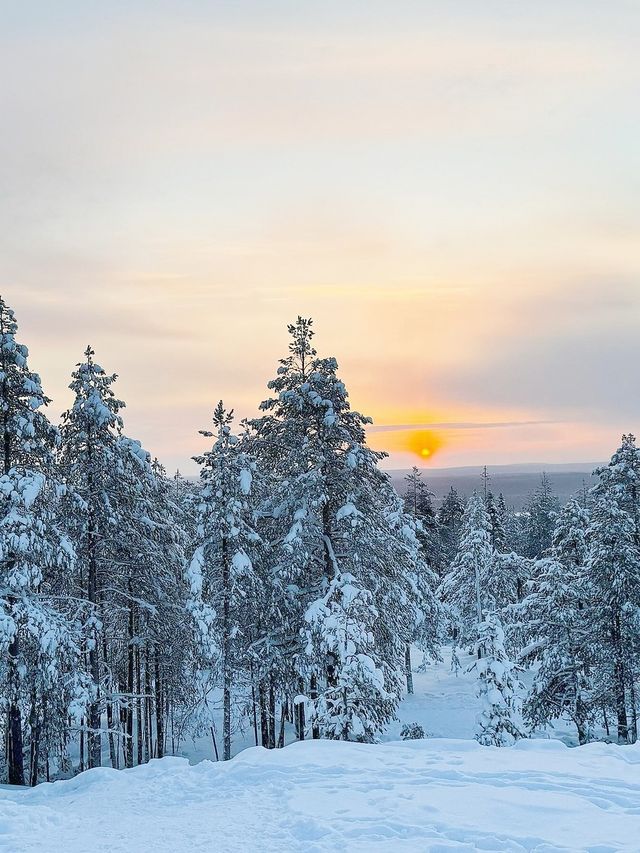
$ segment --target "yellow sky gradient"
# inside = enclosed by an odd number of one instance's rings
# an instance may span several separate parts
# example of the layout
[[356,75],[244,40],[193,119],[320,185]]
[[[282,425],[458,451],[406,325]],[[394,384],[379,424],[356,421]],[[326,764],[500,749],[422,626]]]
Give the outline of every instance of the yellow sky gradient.
[[640,358],[640,230],[639,7],[632,3],[546,2],[310,4],[265,9],[267,4],[116,4],[108,11],[73,2],[53,16],[45,1],[12,10],[0,32],[1,107],[5,130],[0,140],[0,283],[58,414],[69,404],[68,376],[89,341],[106,369],[119,372],[127,430],[171,466],[195,470],[188,458],[203,447],[196,431],[207,426],[214,403],[221,397],[242,416],[253,414],[287,346],[286,325],[299,314],[314,317],[319,352],[337,356],[354,406],[373,417],[378,428],[369,434],[373,446],[391,451],[390,466],[601,460],[609,456],[622,431],[639,430],[640,404],[634,368]]

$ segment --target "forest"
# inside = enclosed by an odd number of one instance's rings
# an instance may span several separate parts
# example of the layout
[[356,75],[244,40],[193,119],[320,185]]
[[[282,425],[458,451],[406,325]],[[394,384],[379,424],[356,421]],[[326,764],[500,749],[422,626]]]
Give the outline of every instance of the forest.
[[[467,499],[452,489],[437,506],[421,469],[413,468],[399,495],[381,465],[384,454],[367,446],[369,418],[351,409],[336,359],[316,353],[312,320],[300,318],[288,327],[289,343],[255,417],[237,423],[227,403],[212,401],[212,423],[202,431],[211,448],[194,457],[201,469],[197,482],[169,472],[126,432],[114,376],[101,367],[90,346],[71,373],[72,405],[57,425],[46,416],[51,403],[30,363],[12,309],[0,298],[0,360],[3,469],[0,479],[0,646],[2,782],[31,786],[103,765],[126,769],[172,753],[193,733],[211,733],[218,759],[229,759],[237,732],[251,730],[256,743],[271,749],[285,746],[287,731],[296,738],[375,742],[412,686],[413,668],[439,659],[442,647],[451,646],[453,666],[461,666],[459,653],[472,651],[482,709],[475,736],[481,744],[507,746],[559,718],[572,722],[580,744],[599,738],[630,744],[637,740],[638,653],[640,649],[640,452],[632,435],[624,435],[609,464],[597,470],[597,483],[560,505],[545,474],[523,510],[515,511],[492,491],[489,473]],[[221,709],[221,732],[213,725],[213,708]]]

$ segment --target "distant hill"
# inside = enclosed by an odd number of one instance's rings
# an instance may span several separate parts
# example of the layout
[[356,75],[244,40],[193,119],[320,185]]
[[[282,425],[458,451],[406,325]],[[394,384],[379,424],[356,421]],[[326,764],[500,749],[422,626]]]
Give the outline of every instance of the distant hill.
[[[507,505],[519,510],[526,504],[529,494],[537,487],[542,473],[546,472],[550,480],[554,491],[563,504],[570,496],[582,490],[586,482],[588,488],[596,482],[592,475],[593,469],[604,463],[577,463],[559,464],[525,463],[522,464],[487,466],[490,477],[490,488],[496,496],[502,491]],[[482,487],[481,474],[483,466],[467,466],[462,467],[423,469],[423,479],[434,494],[438,505],[452,485],[461,495],[469,497],[475,489],[479,491]],[[409,473],[409,469],[388,471],[397,490],[402,494],[405,488],[404,477]]]

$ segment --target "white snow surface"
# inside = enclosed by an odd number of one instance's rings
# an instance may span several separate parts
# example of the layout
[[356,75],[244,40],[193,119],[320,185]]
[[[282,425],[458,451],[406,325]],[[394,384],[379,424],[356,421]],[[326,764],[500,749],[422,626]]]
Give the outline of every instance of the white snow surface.
[[483,747],[470,740],[428,739],[372,745],[324,741],[296,743],[281,750],[248,749],[227,763],[202,762],[194,766],[179,757],[166,758],[126,771],[92,769],[73,779],[26,789],[3,789],[0,798],[0,850],[14,853],[143,853],[189,853],[193,851],[419,851],[589,851],[595,853],[640,849],[640,747],[594,744],[572,749],[557,741],[523,741],[511,748]]
[[[462,671],[454,675],[448,649],[444,661],[419,670],[420,653],[413,649],[415,694],[405,698],[379,746],[307,741],[273,751],[252,747],[252,731],[235,732],[233,746],[237,756],[227,763],[206,760],[213,754],[210,736],[180,744],[181,757],[169,757],[128,771],[90,770],[72,779],[23,790],[0,785],[0,853],[152,853],[310,851],[473,851],[588,851],[594,853],[640,850],[640,746],[619,746],[600,743],[570,749],[563,743],[576,744],[574,727],[563,723],[513,747],[481,747],[472,738],[481,704],[475,695],[476,673],[467,671],[474,659],[462,654]],[[398,742],[403,723],[420,722],[428,736],[425,740]],[[216,706],[214,722],[219,730],[219,710]],[[288,726],[287,741],[294,739]]]

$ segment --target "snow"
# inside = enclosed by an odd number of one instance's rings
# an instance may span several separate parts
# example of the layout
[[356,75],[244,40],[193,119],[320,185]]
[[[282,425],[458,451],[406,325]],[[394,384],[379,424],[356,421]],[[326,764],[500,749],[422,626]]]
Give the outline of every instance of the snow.
[[[181,757],[170,757],[126,771],[90,770],[74,778],[26,790],[0,785],[0,851],[10,853],[144,853],[190,853],[194,851],[356,851],[528,851],[542,853],[637,851],[640,828],[640,745],[621,747],[600,742],[572,749],[542,731],[537,739],[518,742],[515,747],[483,747],[472,740],[480,703],[476,696],[476,673],[466,671],[473,658],[460,654],[462,667],[457,676],[451,669],[448,649],[444,661],[414,672],[415,694],[404,699],[383,744],[367,745],[332,741],[293,743],[281,751],[250,747],[251,732],[234,736],[234,747],[241,750],[230,763],[201,760],[211,755],[210,737],[186,745]],[[425,740],[398,741],[403,724],[419,722],[428,734]],[[568,726],[554,731],[569,743],[575,743],[575,732]],[[419,653],[414,649],[414,667],[420,663]]]
[[251,491],[252,483],[252,475],[251,471],[247,468],[243,468],[240,472],[240,486],[241,490],[244,495],[249,495]]
[[164,758],[128,771],[91,770],[74,779],[21,790],[5,788],[0,792],[0,849],[20,853],[101,853],[216,851],[419,851],[472,850],[507,851],[637,851],[640,822],[640,747],[593,744],[571,750],[554,741],[525,741],[512,748],[483,747],[471,741],[430,739],[375,745],[322,741],[298,743],[281,750],[248,749],[228,763],[202,762],[194,767],[181,758]]

